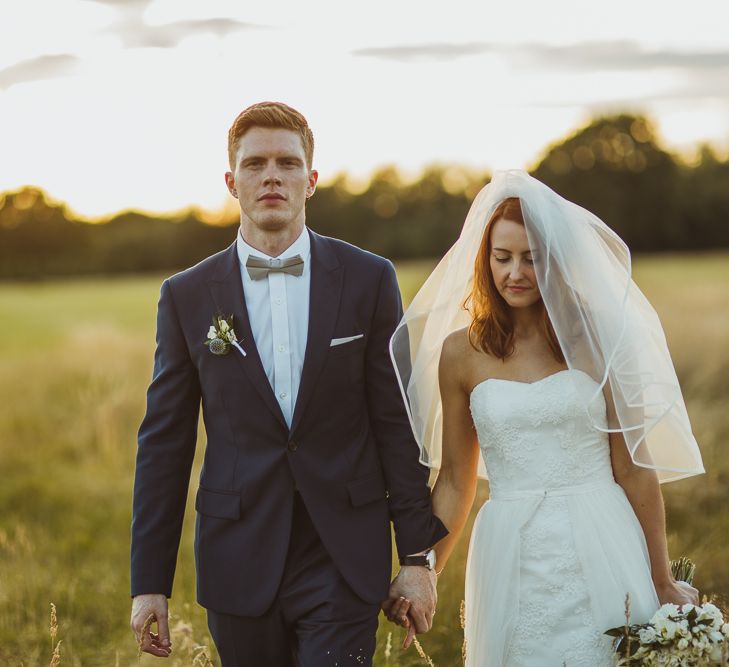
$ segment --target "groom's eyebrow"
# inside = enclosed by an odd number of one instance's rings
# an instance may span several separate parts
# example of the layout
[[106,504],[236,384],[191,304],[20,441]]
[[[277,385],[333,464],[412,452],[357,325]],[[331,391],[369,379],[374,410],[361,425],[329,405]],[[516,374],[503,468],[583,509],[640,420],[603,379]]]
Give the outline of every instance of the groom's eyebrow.
[[[288,155],[289,154],[285,154],[274,157],[278,161],[295,161],[300,164],[303,164],[303,160],[298,156],[294,154]],[[268,159],[267,157],[260,155],[254,155],[256,154],[246,156],[241,159],[241,164],[246,164],[251,162],[260,161],[264,161]]]

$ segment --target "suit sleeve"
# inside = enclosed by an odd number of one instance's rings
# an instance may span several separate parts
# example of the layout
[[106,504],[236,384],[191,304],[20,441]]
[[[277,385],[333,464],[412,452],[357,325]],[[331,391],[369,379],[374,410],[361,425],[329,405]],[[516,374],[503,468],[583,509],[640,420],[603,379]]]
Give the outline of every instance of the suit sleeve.
[[402,306],[394,267],[387,261],[381,275],[377,300],[366,353],[366,373],[368,410],[389,495],[390,514],[394,524],[397,549],[400,556],[417,553],[433,545],[449,532],[433,513],[428,483],[429,469],[419,462],[419,449],[412,432],[389,353],[389,341],[402,316]]
[[156,593],[171,594],[192,463],[195,449],[200,401],[200,390],[197,371],[192,362],[180,325],[169,280],[162,285],[158,307],[156,344],[153,378],[148,390],[146,413],[139,430],[133,502],[131,554],[131,594]]

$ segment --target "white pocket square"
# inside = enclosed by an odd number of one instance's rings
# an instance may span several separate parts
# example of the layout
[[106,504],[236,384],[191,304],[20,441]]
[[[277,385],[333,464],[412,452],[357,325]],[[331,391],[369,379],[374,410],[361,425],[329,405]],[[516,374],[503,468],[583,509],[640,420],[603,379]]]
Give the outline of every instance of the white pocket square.
[[358,334],[358,335],[347,337],[339,338],[335,338],[331,340],[330,347],[341,345],[358,339],[363,338],[364,334]]

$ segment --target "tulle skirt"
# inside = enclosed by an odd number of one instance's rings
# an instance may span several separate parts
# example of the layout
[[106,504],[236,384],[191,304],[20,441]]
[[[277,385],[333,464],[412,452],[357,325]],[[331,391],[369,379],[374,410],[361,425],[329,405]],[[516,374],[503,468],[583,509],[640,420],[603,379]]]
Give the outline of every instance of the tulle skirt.
[[659,607],[650,572],[650,565],[644,533],[622,488],[612,480],[592,484],[543,490],[496,494],[480,509],[472,531],[466,575],[465,617],[466,667],[595,667],[612,665],[612,641],[603,632],[625,623],[625,598],[629,594],[631,623],[645,623]]

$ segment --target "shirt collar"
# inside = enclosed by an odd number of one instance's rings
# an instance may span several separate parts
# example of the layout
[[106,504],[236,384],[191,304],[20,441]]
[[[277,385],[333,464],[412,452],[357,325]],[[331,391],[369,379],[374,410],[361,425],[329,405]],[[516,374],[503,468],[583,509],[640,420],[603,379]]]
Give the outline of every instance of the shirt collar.
[[[286,259],[300,254],[306,265],[310,257],[310,238],[307,227],[305,226],[298,238],[285,250],[275,258]],[[236,239],[237,254],[242,265],[245,265],[249,255],[268,259],[270,257],[263,252],[249,245],[243,238],[239,227]]]

